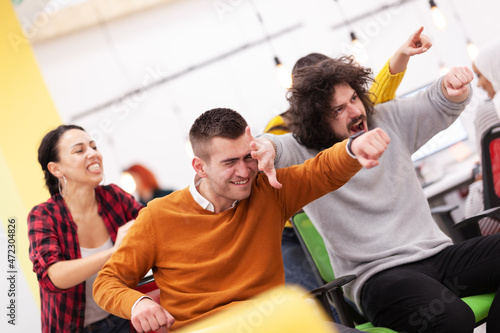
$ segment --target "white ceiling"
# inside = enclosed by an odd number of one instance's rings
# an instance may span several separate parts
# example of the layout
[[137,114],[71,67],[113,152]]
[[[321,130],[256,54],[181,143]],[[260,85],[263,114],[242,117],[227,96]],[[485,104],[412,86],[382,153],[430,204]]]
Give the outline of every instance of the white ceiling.
[[104,23],[129,14],[147,9],[160,4],[173,1],[174,0],[39,0],[35,1],[23,0],[12,1],[17,15],[26,36],[32,43],[36,43],[64,35],[91,26]]

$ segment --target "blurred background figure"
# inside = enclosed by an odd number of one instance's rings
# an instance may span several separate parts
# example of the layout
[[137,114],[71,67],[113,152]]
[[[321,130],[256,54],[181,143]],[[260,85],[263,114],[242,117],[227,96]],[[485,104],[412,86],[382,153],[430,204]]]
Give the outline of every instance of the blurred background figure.
[[[142,165],[138,164],[134,164],[124,171],[132,177],[135,184],[135,189],[130,189],[132,193],[135,190],[139,201],[145,205],[151,200],[158,197],[162,197],[169,194],[174,191],[170,189],[161,189],[158,184],[156,177],[154,175],[149,169]],[[128,188],[125,189],[129,190]]]
[[[478,87],[482,89],[488,94],[489,100],[478,107],[475,118],[476,140],[479,154],[481,154],[481,139],[486,130],[492,126],[500,123],[500,94],[496,94],[500,89],[500,38],[490,43],[482,49],[473,62],[472,67],[478,79]],[[475,182],[469,186],[469,192],[464,209],[464,214],[466,218],[476,215],[484,209],[482,176],[479,167],[475,177]],[[478,222],[483,235],[489,235],[500,231],[500,221],[487,217]]]

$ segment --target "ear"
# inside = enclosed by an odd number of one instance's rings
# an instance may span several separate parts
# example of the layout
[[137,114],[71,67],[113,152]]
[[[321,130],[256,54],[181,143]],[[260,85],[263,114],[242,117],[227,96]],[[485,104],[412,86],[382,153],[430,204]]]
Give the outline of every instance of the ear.
[[202,178],[206,178],[207,176],[206,171],[205,173],[206,164],[200,157],[196,156],[195,156],[192,161],[192,165],[194,169],[198,176]]
[[59,178],[63,176],[63,174],[61,170],[60,169],[58,164],[54,162],[49,162],[47,166],[47,168],[51,174],[57,178]]

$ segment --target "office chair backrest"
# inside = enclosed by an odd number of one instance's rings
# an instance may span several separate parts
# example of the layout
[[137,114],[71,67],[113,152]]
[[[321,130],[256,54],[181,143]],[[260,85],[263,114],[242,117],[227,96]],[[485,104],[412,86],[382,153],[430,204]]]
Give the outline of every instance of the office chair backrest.
[[483,184],[484,206],[485,210],[500,206],[500,123],[489,128],[483,135],[481,141],[482,160],[483,180]]
[[299,240],[303,242],[311,256],[324,284],[325,283],[334,280],[335,276],[331,264],[323,239],[306,214],[305,211],[297,214],[291,219],[296,231],[298,231],[300,235]]

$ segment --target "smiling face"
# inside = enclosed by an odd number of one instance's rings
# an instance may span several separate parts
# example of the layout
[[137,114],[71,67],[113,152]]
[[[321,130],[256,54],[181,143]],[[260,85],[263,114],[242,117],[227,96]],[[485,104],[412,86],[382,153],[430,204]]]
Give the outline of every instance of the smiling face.
[[330,104],[332,109],[332,113],[329,120],[330,126],[336,137],[343,140],[358,132],[368,130],[365,107],[362,102],[358,97],[355,90],[348,84],[339,84],[334,86],[334,94],[332,97]]
[[197,156],[193,160],[193,166],[198,175],[204,179],[198,188],[201,194],[214,205],[216,213],[230,208],[235,200],[243,200],[250,196],[252,184],[256,177],[258,172],[257,161],[252,158],[250,154],[250,140],[248,136],[243,135],[238,138],[233,140],[219,137],[214,137],[207,146],[209,158],[203,160]]
[[76,129],[72,129],[65,132],[61,137],[58,144],[59,158],[59,162],[51,162],[51,172],[58,178],[64,176],[69,184],[88,185],[95,187],[103,180],[102,155],[98,150],[95,142],[86,132]]
[[493,99],[496,93],[490,81],[484,77],[484,76],[477,68],[473,62],[472,67],[473,69],[478,78],[478,81],[477,86],[482,89],[486,91],[490,99]]

